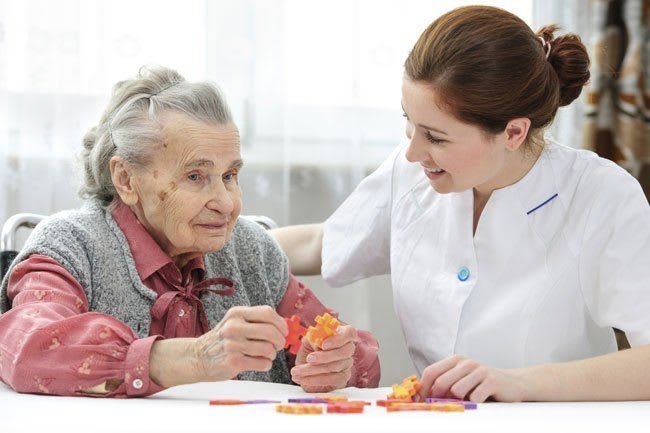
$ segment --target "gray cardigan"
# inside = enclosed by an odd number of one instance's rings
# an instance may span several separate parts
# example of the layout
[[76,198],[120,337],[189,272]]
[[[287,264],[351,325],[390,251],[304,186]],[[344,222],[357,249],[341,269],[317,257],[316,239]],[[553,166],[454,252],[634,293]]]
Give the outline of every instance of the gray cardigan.
[[[33,231],[2,282],[2,289],[0,293],[0,313],[6,312],[11,306],[7,298],[7,283],[14,266],[33,254],[42,254],[51,257],[63,266],[82,286],[87,297],[90,310],[110,315],[126,323],[141,338],[148,336],[151,322],[150,310],[157,297],[156,293],[144,285],[139,276],[127,240],[112,216],[110,210],[96,202],[88,202],[80,209],[58,213],[41,222]],[[221,250],[205,255],[205,278],[222,277],[230,279],[237,288],[232,296],[223,296],[207,292],[201,294],[210,328],[217,325],[230,307],[237,306],[269,305],[276,307],[285,294],[289,279],[288,260],[270,235],[257,224],[240,218],[235,226],[230,240]],[[291,383],[286,358],[283,353],[279,353],[270,372],[245,372],[239,375],[239,379],[287,383]]]

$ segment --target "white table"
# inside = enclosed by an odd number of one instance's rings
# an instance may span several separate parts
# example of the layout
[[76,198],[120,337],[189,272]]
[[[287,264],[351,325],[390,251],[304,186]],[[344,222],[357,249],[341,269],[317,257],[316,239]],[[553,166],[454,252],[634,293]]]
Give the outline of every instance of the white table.
[[[288,415],[275,412],[275,405],[209,406],[209,400],[221,398],[286,400],[291,397],[303,397],[308,396],[300,388],[286,385],[238,381],[216,382],[176,387],[147,398],[131,399],[98,399],[82,397],[62,397],[18,394],[0,382],[0,433],[29,432],[157,432],[225,432],[229,431],[327,433],[352,432],[500,432],[589,432],[650,432],[650,402],[574,403],[534,403],[512,404],[488,403],[479,405],[478,410],[461,413],[412,412],[404,413],[387,413],[383,407],[368,406],[363,414]],[[349,388],[335,392],[353,399],[373,400],[384,398],[389,388],[367,389]]]

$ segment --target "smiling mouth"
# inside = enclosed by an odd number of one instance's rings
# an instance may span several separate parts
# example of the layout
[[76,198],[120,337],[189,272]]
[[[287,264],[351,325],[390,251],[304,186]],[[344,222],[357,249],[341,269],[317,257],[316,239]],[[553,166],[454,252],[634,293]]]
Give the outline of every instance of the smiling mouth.
[[441,177],[446,174],[446,171],[440,168],[434,169],[428,168],[423,166],[424,171],[426,176],[431,180],[435,180]]
[[198,224],[198,226],[211,230],[216,230],[221,229],[227,227],[227,222],[222,222],[224,223],[210,223]]

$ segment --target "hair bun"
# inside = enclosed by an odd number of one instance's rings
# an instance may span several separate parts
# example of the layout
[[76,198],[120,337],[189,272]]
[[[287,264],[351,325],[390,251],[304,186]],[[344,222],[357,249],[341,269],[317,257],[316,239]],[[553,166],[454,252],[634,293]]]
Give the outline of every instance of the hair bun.
[[546,42],[550,44],[550,52],[548,57],[548,61],[555,71],[558,77],[560,85],[560,106],[564,106],[568,105],[580,95],[583,87],[590,80],[590,73],[589,69],[590,63],[588,53],[586,48],[578,35],[570,33],[554,38],[554,34],[558,27],[557,25],[550,25],[544,27],[537,32],[537,35],[543,38]]
[[88,130],[86,134],[84,135],[83,140],[83,144],[84,148],[88,151],[92,150],[97,140],[97,127],[95,126]]

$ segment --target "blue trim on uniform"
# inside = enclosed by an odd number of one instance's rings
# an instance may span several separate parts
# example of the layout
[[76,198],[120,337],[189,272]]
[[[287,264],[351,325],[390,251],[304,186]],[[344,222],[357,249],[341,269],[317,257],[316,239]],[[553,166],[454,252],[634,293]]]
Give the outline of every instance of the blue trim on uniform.
[[526,213],[529,215],[545,205],[557,197],[558,197],[558,192],[551,197],[536,207]]

